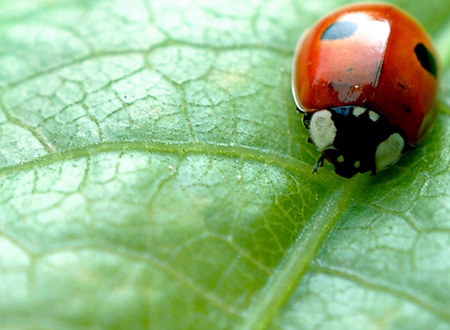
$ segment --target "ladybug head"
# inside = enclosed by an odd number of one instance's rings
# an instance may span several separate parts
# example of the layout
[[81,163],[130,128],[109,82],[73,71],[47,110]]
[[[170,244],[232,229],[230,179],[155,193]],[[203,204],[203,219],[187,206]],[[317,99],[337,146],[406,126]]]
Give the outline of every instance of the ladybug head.
[[370,171],[375,174],[377,169],[385,169],[398,161],[405,149],[405,141],[399,130],[389,123],[387,119],[372,110],[357,106],[344,106],[327,109],[305,114],[303,121],[310,134],[309,141],[323,154],[314,168],[315,173],[323,163],[324,158],[335,166],[335,171],[338,175],[349,178],[358,173]]

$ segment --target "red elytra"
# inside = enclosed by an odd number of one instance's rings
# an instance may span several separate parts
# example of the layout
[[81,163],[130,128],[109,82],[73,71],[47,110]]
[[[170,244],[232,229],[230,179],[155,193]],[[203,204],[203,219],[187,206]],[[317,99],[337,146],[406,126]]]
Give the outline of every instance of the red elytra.
[[299,42],[294,60],[292,89],[298,108],[305,113],[310,113],[327,108],[351,105],[371,109],[385,116],[391,124],[400,128],[409,144],[414,146],[425,136],[432,126],[437,115],[437,109],[433,105],[438,87],[438,71],[435,51],[429,36],[413,18],[396,7],[388,4],[354,4],[337,10],[323,18],[304,34]]

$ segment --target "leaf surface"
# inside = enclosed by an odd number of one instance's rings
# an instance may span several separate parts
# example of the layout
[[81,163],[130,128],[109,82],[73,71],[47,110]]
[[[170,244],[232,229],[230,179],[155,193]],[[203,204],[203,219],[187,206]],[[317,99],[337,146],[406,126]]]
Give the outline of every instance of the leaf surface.
[[290,94],[291,61],[297,40],[303,30],[328,11],[346,3],[342,1],[251,0],[107,1],[0,1],[0,327],[51,329],[346,329],[450,329],[450,226],[449,117],[450,2],[394,2],[419,19],[437,43],[443,67],[439,117],[434,130],[422,145],[405,156],[396,166],[373,177],[364,174],[348,181],[336,176],[328,165],[317,175],[310,174],[318,153],[305,142],[306,134]]

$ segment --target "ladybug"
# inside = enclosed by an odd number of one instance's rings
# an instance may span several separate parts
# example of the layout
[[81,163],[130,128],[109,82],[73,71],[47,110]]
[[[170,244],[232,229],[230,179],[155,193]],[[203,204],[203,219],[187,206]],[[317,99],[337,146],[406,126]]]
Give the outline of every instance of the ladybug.
[[372,175],[396,163],[404,152],[415,147],[430,130],[437,116],[437,108],[433,106],[437,91],[439,73],[436,52],[428,35],[413,18],[396,7],[388,4],[373,4],[361,3],[340,8],[321,19],[300,38],[293,63],[292,90],[297,109],[304,114],[303,121],[309,133],[309,140],[321,154],[313,172],[322,167],[325,160],[333,164],[338,175],[349,178],[356,174],[371,171]]

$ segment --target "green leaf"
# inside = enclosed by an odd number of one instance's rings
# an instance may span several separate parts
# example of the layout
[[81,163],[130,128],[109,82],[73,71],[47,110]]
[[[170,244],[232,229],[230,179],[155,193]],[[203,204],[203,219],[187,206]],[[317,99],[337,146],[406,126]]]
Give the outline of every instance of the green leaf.
[[336,176],[329,165],[317,175],[310,174],[318,153],[305,142],[306,134],[290,94],[291,59],[298,37],[304,29],[330,10],[346,3],[342,1],[241,0],[131,0],[99,1],[0,0],[0,327],[6,329],[351,329],[450,329],[450,174],[449,167],[450,129],[450,1],[393,1],[418,19],[436,40],[443,66],[440,114],[434,130],[422,145],[407,154],[398,164],[374,177],[364,174],[348,180]]

